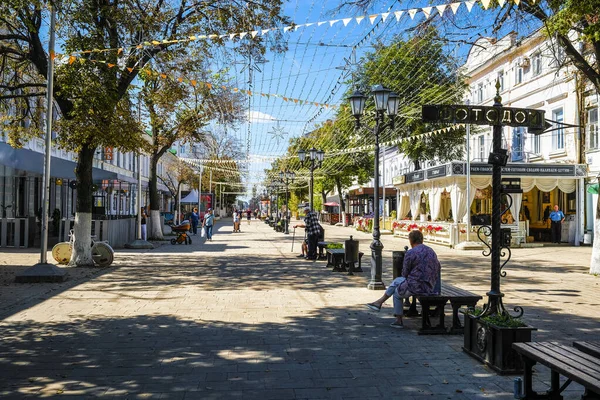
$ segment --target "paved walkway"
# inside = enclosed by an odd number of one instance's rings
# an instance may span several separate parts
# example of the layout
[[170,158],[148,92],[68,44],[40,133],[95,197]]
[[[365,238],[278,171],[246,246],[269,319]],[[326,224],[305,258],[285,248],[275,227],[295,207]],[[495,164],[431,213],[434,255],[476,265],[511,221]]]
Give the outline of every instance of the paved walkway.
[[[118,251],[115,267],[89,272],[75,271],[74,278],[63,284],[30,286],[36,295],[28,297],[23,285],[11,298],[0,297],[0,390],[0,398],[70,398],[267,399],[323,399],[512,398],[513,378],[499,376],[461,352],[462,336],[417,336],[418,321],[408,319],[403,331],[391,329],[391,303],[379,313],[369,312],[364,305],[382,293],[367,290],[370,235],[339,227],[326,227],[326,239],[345,239],[351,234],[361,241],[360,247],[365,253],[365,272],[352,277],[324,269],[324,263],[298,260],[300,230],[291,253],[292,235],[276,233],[262,222],[242,223],[242,233],[231,234],[230,222],[219,222],[212,243],[195,236],[191,246],[165,244],[151,251]],[[539,328],[533,339],[569,342],[578,339],[600,338],[600,301],[599,278],[586,274],[591,248],[556,247],[515,250],[502,281],[506,304],[526,307],[525,320]],[[484,295],[489,286],[489,258],[482,257],[480,252],[459,252],[435,246],[443,265],[443,279]],[[384,236],[385,283],[391,281],[391,250],[400,250],[407,242]],[[34,263],[35,253],[16,253],[22,266]],[[541,367],[543,380],[535,383],[541,390],[549,377]],[[16,254],[0,253],[0,258],[13,260]],[[578,392],[568,391],[565,398],[577,398]],[[16,285],[5,282],[11,291]]]

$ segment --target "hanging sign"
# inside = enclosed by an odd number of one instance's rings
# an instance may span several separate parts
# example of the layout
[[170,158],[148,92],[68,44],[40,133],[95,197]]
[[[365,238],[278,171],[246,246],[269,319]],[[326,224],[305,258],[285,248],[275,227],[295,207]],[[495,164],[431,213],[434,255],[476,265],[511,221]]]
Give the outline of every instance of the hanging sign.
[[527,127],[530,133],[541,134],[543,130],[547,128],[551,125],[545,123],[545,111],[543,110],[500,107],[457,105],[426,105],[422,107],[422,118],[424,122],[439,123],[463,123],[479,125],[498,125],[518,127]]

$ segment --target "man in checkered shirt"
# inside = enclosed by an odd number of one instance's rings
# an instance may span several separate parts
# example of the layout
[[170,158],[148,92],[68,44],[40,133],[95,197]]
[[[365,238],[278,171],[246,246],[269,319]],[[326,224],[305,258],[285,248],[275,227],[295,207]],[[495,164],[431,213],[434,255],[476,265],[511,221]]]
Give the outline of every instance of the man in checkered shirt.
[[318,241],[322,228],[318,221],[318,216],[315,212],[311,211],[309,207],[304,208],[305,214],[305,224],[294,225],[294,228],[300,227],[304,227],[306,231],[308,244],[308,253],[306,259],[315,260],[317,259],[317,249]]

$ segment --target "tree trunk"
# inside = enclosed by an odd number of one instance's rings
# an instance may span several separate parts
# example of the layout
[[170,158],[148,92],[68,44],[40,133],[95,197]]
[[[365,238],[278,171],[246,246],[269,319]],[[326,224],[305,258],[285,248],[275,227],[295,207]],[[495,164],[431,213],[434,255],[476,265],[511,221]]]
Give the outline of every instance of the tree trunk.
[[94,266],[91,248],[91,233],[92,211],[93,202],[92,195],[93,175],[92,177],[93,159],[95,149],[88,144],[84,144],[78,154],[77,166],[75,171],[77,182],[77,194],[76,211],[74,229],[74,241],[71,259],[69,265],[72,266]]
[[325,205],[324,205],[327,201],[327,191],[323,190],[321,192],[322,200],[321,211],[324,211],[325,209]]
[[590,269],[589,274],[600,274],[600,198],[596,208],[596,215],[594,223],[594,233],[592,253],[591,258]]
[[150,162],[150,175],[149,180],[150,212],[151,221],[150,226],[150,232],[148,232],[148,240],[163,240],[164,238],[162,230],[162,222],[160,216],[160,198],[157,186],[158,186],[157,166],[160,156],[152,155]]

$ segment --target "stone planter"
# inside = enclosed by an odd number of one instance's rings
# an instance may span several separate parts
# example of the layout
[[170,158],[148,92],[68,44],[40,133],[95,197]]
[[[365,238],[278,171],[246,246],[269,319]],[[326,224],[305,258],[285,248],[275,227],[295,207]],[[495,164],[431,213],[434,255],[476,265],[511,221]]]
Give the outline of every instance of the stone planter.
[[469,314],[465,314],[464,323],[464,344],[463,349],[466,353],[482,362],[501,374],[519,374],[523,372],[522,364],[519,356],[512,348],[512,343],[531,341],[531,332],[538,329],[528,326],[515,328],[511,327],[499,327],[480,320]]

